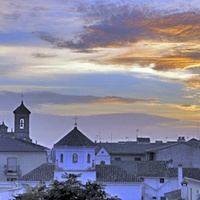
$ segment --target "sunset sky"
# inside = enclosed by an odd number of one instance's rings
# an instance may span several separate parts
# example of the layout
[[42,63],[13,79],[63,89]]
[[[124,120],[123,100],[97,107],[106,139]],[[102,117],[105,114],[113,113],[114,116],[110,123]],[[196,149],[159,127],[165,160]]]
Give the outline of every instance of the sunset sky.
[[74,127],[74,116],[78,117],[78,129],[92,140],[103,141],[135,140],[137,134],[141,137],[150,137],[152,141],[162,139],[163,141],[175,139],[179,136],[184,136],[188,139],[193,137],[200,138],[200,2],[196,0],[113,0],[26,0],[5,0],[0,2],[0,118],[11,130],[13,126],[13,110],[21,103],[23,93],[23,102],[31,112],[31,138],[41,144],[50,147]]

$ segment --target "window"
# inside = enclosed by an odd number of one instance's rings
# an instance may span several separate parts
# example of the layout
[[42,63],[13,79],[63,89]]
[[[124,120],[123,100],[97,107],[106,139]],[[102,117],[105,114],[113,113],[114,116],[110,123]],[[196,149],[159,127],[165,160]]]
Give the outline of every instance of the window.
[[10,173],[16,173],[17,171],[17,158],[8,158],[7,161],[7,172]]
[[89,153],[87,156],[87,163],[90,163],[91,161],[91,155]]
[[160,178],[160,183],[164,183],[164,178]]
[[166,197],[160,197],[160,200],[166,200]]
[[149,161],[154,161],[155,159],[155,153],[151,152],[149,154]]
[[101,165],[105,165],[105,161],[101,161],[100,163]]
[[139,157],[135,157],[135,161],[141,161],[141,158]]
[[153,198],[152,196],[152,199],[156,199],[158,198],[154,196]]
[[115,161],[121,161],[121,157],[115,157]]
[[60,163],[63,163],[63,154],[60,154]]
[[77,163],[78,161],[78,154],[74,153],[76,154],[73,154],[73,163]]
[[24,119],[20,119],[20,129],[24,129]]
[[16,178],[7,178],[7,181],[10,181],[8,182],[12,181],[16,181],[18,179]]

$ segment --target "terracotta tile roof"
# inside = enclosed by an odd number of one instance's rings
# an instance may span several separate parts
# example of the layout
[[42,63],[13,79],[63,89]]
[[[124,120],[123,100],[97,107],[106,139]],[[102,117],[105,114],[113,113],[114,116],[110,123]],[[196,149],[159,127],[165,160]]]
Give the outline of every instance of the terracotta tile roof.
[[137,175],[140,177],[168,177],[169,175],[168,167],[167,166],[167,162],[165,161],[141,161],[137,163]]
[[141,161],[111,161],[111,164],[115,166],[117,166],[123,169],[129,173],[132,174],[136,175],[137,169],[137,163]]
[[[141,161],[137,163],[137,176],[142,177],[169,177],[174,178],[178,177],[178,168],[174,168],[168,167],[168,162],[166,161]],[[183,177],[193,178],[199,180],[200,180],[200,168],[183,168]]]
[[40,145],[23,140],[18,139],[14,138],[4,137],[0,137],[0,152],[43,152],[49,148],[47,148],[45,147]]
[[[140,182],[141,180],[134,175],[127,172],[123,169],[117,166],[111,165],[96,165],[95,170],[96,168],[96,180],[100,182]],[[33,170],[19,179],[19,181],[49,181],[53,180],[55,165],[47,163],[44,164]]]
[[41,165],[27,174],[20,178],[19,181],[49,181],[53,180],[54,176],[54,172],[55,166],[54,164],[46,163],[45,163]]
[[134,175],[127,172],[123,169],[117,166],[111,165],[96,165],[96,171],[97,181],[102,182],[140,182],[140,179],[138,178]]
[[82,133],[79,131],[77,127],[73,127],[75,128],[70,132],[54,145],[55,146],[87,146],[87,147],[91,146],[95,146],[95,144],[88,138]]
[[21,105],[14,110],[13,113],[16,114],[30,114],[31,112],[24,106],[23,101],[21,101]]
[[169,192],[168,192],[164,194],[166,198],[167,197],[169,199],[177,200],[181,200],[181,189],[177,190],[176,190]]

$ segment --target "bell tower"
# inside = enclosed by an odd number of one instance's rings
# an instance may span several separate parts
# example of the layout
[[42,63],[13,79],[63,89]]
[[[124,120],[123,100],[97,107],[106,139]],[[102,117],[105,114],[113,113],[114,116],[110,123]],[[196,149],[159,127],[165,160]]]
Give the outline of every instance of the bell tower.
[[31,113],[25,106],[23,102],[24,101],[21,101],[21,105],[18,107],[13,111],[14,115],[14,134],[16,138],[27,140],[30,140],[29,133],[29,116]]

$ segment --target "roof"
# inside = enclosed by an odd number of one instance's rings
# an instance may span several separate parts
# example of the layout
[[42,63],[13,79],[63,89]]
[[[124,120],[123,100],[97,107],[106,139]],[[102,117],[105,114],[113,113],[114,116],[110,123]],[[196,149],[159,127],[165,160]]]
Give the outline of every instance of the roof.
[[[141,161],[137,163],[137,175],[140,177],[167,177],[174,178],[178,177],[178,168],[176,168],[168,167],[169,161]],[[183,168],[183,177],[193,178],[199,180],[200,180],[200,168]]]
[[75,128],[70,132],[54,145],[55,146],[81,146],[88,147],[95,146],[95,144],[88,138],[82,133],[79,131],[77,127],[73,127]]
[[137,169],[137,163],[141,161],[121,161],[123,160],[117,161],[113,160],[112,159],[111,164],[119,167],[123,169],[129,173],[136,175]]
[[189,147],[191,145],[189,145],[185,142],[177,142],[177,143],[165,145],[156,147],[151,149],[147,149],[146,152],[157,152],[165,149],[170,148],[181,145],[185,145]]
[[150,143],[150,138],[137,137],[137,142],[140,143]]
[[96,177],[97,181],[102,182],[140,182],[141,180],[134,175],[127,172],[123,169],[117,166],[111,165],[106,165],[102,164],[100,165],[96,165]]
[[[103,182],[115,182],[120,183],[124,182],[128,183],[133,182],[140,182],[141,180],[132,174],[131,174],[127,172],[123,169],[117,166],[111,165],[96,165],[96,181]],[[35,169],[25,175],[18,180],[21,181],[49,181],[53,180],[54,176],[54,172],[55,166],[54,164],[46,163],[44,163]]]
[[31,112],[27,109],[23,103],[23,101],[21,101],[21,105],[14,110],[13,113],[16,114],[31,114]]
[[163,143],[149,143],[145,144],[143,143],[129,142],[110,143],[106,142],[107,143],[97,143],[96,153],[98,153],[102,147],[106,149],[105,150],[111,155],[118,154],[124,155],[122,154],[145,154],[148,149],[150,149],[160,147],[164,147],[169,146],[169,144]]
[[137,175],[141,177],[168,177],[169,175],[169,173],[167,165],[168,162],[166,161],[141,161],[137,163]]
[[14,138],[6,137],[0,137],[0,152],[44,152],[47,148],[43,146],[30,142],[27,141]]
[[35,169],[23,176],[18,180],[20,181],[49,181],[53,180],[54,176],[54,173],[55,165],[50,163],[45,163],[41,165]]
[[0,129],[7,129],[8,128],[3,121],[1,125],[0,123]]
[[170,192],[164,193],[165,197],[167,197],[169,199],[177,200],[181,200],[181,189],[177,189],[179,190],[175,190]]
[[192,140],[187,141],[187,144],[191,146],[200,146],[200,141],[194,138],[190,139]]

